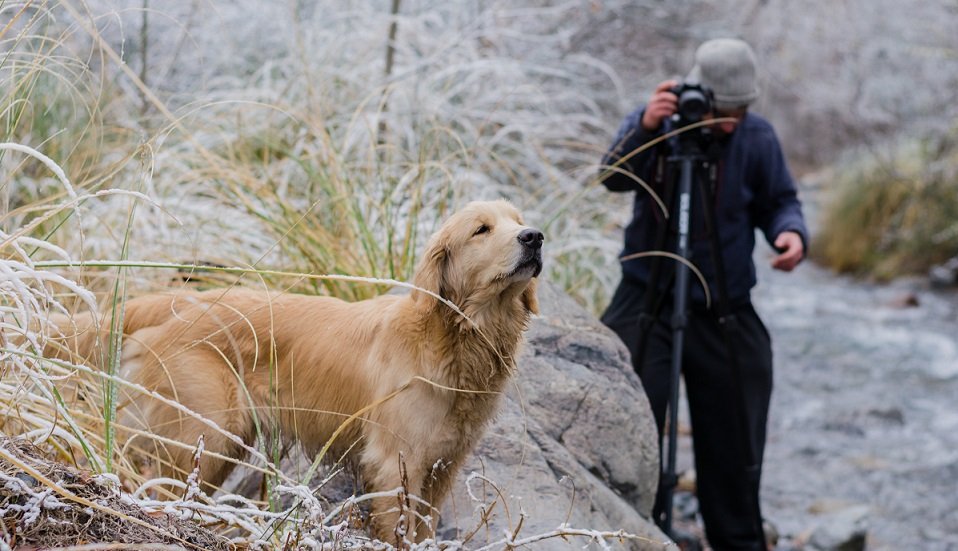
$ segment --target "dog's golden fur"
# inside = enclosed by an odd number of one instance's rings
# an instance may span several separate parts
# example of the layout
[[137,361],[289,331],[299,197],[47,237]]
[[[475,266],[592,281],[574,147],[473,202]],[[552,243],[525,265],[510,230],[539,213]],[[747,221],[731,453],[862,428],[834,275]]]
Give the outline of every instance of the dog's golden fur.
[[[451,217],[431,239],[414,276],[413,285],[426,290],[350,303],[335,298],[259,292],[242,288],[145,296],[129,300],[125,306],[121,370],[130,380],[182,404],[251,444],[255,438],[254,414],[278,424],[283,436],[302,444],[310,455],[318,453],[348,417],[372,405],[344,428],[331,445],[327,457],[347,456],[360,471],[368,492],[389,491],[401,485],[401,460],[406,469],[407,489],[437,508],[448,492],[456,472],[494,413],[501,393],[515,367],[517,348],[531,313],[536,313],[535,278],[541,268],[541,233],[524,226],[518,211],[506,201],[472,203]],[[140,395],[123,407],[123,423],[192,445],[204,434],[206,450],[236,458],[243,456],[243,447],[196,419],[153,398]],[[395,498],[374,499],[371,512],[373,536],[391,540],[399,520]],[[90,331],[93,319],[79,316],[60,331],[78,333],[66,339],[68,349],[87,356],[106,330]],[[183,478],[193,467],[189,448],[158,445],[160,475]],[[233,464],[206,454],[201,461],[201,476],[210,487],[222,484]],[[443,297],[461,309],[461,315],[429,293]],[[435,528],[418,528],[417,540]]]

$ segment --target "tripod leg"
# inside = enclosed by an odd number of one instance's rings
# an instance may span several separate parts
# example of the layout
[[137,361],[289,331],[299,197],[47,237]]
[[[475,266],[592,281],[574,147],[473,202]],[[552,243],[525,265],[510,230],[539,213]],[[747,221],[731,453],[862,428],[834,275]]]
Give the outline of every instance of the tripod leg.
[[[674,283],[675,272],[673,270],[668,285],[664,287],[660,285],[663,274],[663,258],[659,256],[653,256],[650,261],[649,276],[646,286],[642,293],[642,308],[639,313],[638,322],[639,331],[633,355],[633,362],[637,367],[644,362],[646,355],[647,343],[654,324],[660,313],[667,298],[667,293],[659,293],[659,289],[671,289]],[[676,218],[674,205],[676,184],[670,181],[664,188],[664,202],[669,206],[670,218],[660,220],[656,232],[654,247],[656,251],[665,251],[670,228]]]
[[[662,528],[668,533],[672,531],[673,495],[677,480],[676,466],[677,458],[677,440],[679,381],[682,372],[685,330],[687,326],[689,270],[685,264],[678,263],[675,270],[675,281],[673,293],[673,309],[671,318],[672,334],[672,358],[670,374],[669,426],[665,469],[663,474],[665,485],[665,516]],[[693,170],[695,159],[691,156],[679,157],[680,169],[677,192],[678,209],[677,214],[678,231],[676,253],[681,258],[687,261],[690,257],[689,234]]]

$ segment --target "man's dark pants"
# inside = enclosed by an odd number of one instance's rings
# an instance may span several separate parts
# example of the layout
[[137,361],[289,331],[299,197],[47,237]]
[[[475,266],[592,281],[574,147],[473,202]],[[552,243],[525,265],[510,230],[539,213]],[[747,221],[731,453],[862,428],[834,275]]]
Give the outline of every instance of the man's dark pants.
[[[768,332],[750,303],[746,302],[733,307],[739,327],[734,337],[734,348],[739,358],[740,382],[728,358],[726,339],[714,314],[703,307],[690,310],[685,332],[682,368],[692,425],[698,499],[709,543],[716,551],[735,550],[765,550],[764,537],[759,531],[755,519],[760,518],[757,484],[752,485],[746,473],[748,451],[743,448],[739,410],[743,395],[748,432],[760,465],[766,438],[766,424],[772,385],[772,354]],[[642,382],[657,424],[661,445],[670,390],[672,328],[670,324],[671,308],[666,304],[653,327],[647,346],[644,363],[635,357],[639,334],[638,317],[643,305],[644,286],[623,278],[602,320],[627,344],[633,359],[633,364]],[[653,514],[659,520],[664,506],[659,493]],[[736,391],[735,384],[743,384],[743,393]]]

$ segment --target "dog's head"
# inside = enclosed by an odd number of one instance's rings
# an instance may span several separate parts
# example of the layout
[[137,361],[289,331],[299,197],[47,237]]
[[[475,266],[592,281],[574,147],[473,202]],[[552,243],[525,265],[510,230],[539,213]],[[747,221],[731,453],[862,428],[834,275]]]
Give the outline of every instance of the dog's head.
[[[538,313],[535,278],[541,273],[543,233],[525,225],[518,210],[506,200],[471,203],[450,217],[431,238],[414,276],[414,284],[453,302],[467,313],[518,299],[528,312]],[[416,290],[412,296],[426,310],[437,306],[436,298]]]

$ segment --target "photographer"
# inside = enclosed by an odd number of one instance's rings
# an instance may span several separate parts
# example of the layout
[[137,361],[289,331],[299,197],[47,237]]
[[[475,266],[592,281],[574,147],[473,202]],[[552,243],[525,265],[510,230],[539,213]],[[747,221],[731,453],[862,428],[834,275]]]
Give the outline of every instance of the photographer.
[[[724,331],[714,304],[709,309],[703,287],[694,276],[688,289],[688,307],[681,360],[692,426],[698,498],[708,540],[715,550],[765,550],[758,493],[759,476],[772,383],[772,355],[769,335],[750,302],[750,291],[757,281],[752,256],[757,228],[779,253],[770,261],[773,268],[789,272],[804,258],[808,235],[794,185],[772,125],[747,109],[758,96],[755,56],[748,44],[738,39],[717,39],[703,43],[695,53],[695,65],[682,84],[700,85],[713,94],[703,120],[730,119],[705,127],[710,164],[718,170],[710,181],[716,239],[712,239],[703,219],[704,202],[696,190],[690,202],[688,238],[689,259],[707,280],[711,297],[721,296],[735,328]],[[658,85],[646,105],[627,116],[604,160],[603,184],[612,192],[636,191],[632,219],[625,232],[621,281],[602,319],[629,346],[635,368],[645,388],[662,439],[670,391],[672,347],[672,302],[676,260],[661,260],[662,276],[656,278],[658,289],[649,289],[654,256],[629,256],[656,250],[659,226],[666,224],[664,252],[676,250],[675,216],[667,217],[637,179],[664,196],[678,169],[668,158],[675,152],[679,138],[671,138],[635,154],[645,144],[675,129],[673,118],[678,108],[679,81],[665,81]],[[647,325],[644,353],[639,353],[640,315],[654,301],[652,324]],[[664,514],[661,484],[653,516],[661,525]],[[725,285],[718,285],[715,263],[724,268]],[[718,243],[719,263],[710,255]],[[654,293],[647,305],[646,291]]]

